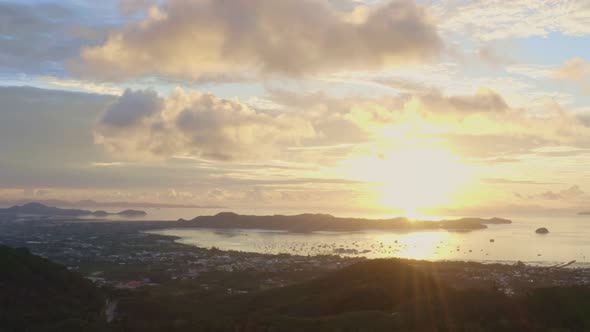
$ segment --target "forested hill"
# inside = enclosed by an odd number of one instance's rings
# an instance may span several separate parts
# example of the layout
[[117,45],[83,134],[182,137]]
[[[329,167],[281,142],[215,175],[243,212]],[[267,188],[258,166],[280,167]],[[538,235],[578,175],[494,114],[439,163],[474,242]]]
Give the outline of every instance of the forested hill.
[[470,230],[485,229],[487,224],[511,224],[510,220],[498,218],[465,218],[436,221],[428,221],[412,220],[402,217],[387,219],[341,218],[326,214],[304,214],[289,216],[282,215],[262,216],[241,215],[230,212],[225,212],[212,216],[200,216],[188,221],[181,220],[186,227],[223,228],[266,229],[299,232],[326,231],[349,231],[372,230],[428,230],[439,229],[463,231]]
[[32,254],[26,249],[15,249],[5,246],[0,246],[0,331],[84,331],[88,330],[103,318],[101,312],[105,300],[99,290],[88,280],[79,275],[68,270],[64,267]]
[[291,332],[307,331],[328,332],[455,331],[459,332],[468,331],[482,332],[497,331],[590,331],[590,288],[586,286],[543,288],[531,288],[529,292],[516,296],[509,296],[493,288],[477,288],[455,289],[437,277],[435,264],[425,270],[414,267],[411,263],[393,259],[379,259],[364,261],[324,275],[312,280],[263,291],[219,297],[196,296],[188,290],[181,292],[163,292],[155,288],[148,293],[142,293],[122,300],[119,309],[120,319],[113,325],[123,331],[157,332],[164,331],[268,332],[272,331]]
[[239,285],[247,275],[234,272],[215,274],[224,279],[228,287],[220,292],[203,290],[203,285],[186,281],[177,281],[133,291],[115,293],[118,304],[116,318],[111,324],[106,323],[101,312],[105,301],[100,291],[88,281],[63,267],[31,254],[25,249],[16,249],[0,246],[0,332],[78,332],[143,332],[242,331],[247,332],[294,331],[343,332],[374,331],[590,331],[590,288],[586,286],[541,288],[531,288],[528,292],[513,296],[509,296],[492,287],[456,289],[440,279],[434,263],[417,268],[413,262],[390,259],[369,260],[327,273],[310,280],[272,289],[233,294],[227,291],[232,284]]

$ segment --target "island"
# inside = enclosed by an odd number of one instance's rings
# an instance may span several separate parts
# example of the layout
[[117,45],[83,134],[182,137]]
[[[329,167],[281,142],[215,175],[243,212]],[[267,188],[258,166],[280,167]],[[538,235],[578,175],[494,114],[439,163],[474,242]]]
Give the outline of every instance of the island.
[[127,209],[129,210],[125,210],[118,213],[116,214],[125,217],[142,217],[147,215],[148,214],[144,211],[139,210]]
[[30,215],[52,217],[105,217],[113,215],[116,215],[124,217],[142,217],[147,215],[146,211],[134,210],[126,210],[116,213],[110,213],[102,210],[94,211],[79,209],[65,209],[56,207],[52,207],[36,202],[33,202],[21,205],[17,205],[7,208],[0,208],[0,215],[10,215],[14,216],[19,215]]
[[463,218],[437,221],[413,220],[403,217],[384,219],[344,218],[337,217],[327,214],[304,214],[288,216],[284,215],[259,216],[249,215],[241,215],[231,212],[223,212],[212,216],[200,216],[190,220],[179,220],[183,227],[205,228],[238,229],[257,229],[280,230],[295,232],[334,231],[390,230],[404,230],[413,231],[441,229],[451,231],[467,231],[485,229],[488,224],[511,224],[511,220],[499,218]]
[[549,230],[547,228],[543,227],[536,229],[535,233],[545,235],[543,234],[548,234],[549,232]]

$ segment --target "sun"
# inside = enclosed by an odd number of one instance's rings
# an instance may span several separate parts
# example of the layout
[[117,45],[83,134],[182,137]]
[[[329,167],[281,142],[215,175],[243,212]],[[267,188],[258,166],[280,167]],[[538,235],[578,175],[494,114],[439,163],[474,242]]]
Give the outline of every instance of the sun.
[[450,204],[452,193],[460,188],[468,179],[469,171],[466,165],[462,163],[455,157],[446,151],[437,149],[418,148],[414,149],[400,149],[384,153],[368,155],[357,158],[349,163],[350,170],[355,178],[370,183],[375,193],[375,204],[381,207],[400,210],[409,218],[417,218],[422,210]]

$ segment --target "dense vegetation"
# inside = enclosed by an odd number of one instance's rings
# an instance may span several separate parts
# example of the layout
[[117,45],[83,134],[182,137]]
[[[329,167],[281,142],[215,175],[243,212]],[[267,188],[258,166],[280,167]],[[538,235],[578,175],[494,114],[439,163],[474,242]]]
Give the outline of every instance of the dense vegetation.
[[101,311],[104,304],[104,299],[100,292],[91,282],[79,275],[69,271],[64,267],[37,256],[30,254],[27,249],[14,249],[4,246],[0,246],[0,331],[81,331],[101,320]]
[[288,216],[282,215],[262,216],[244,215],[228,212],[223,212],[213,216],[198,216],[190,221],[182,220],[181,226],[188,227],[217,228],[256,229],[265,229],[284,230],[294,232],[333,231],[389,230],[412,230],[416,231],[430,229],[463,230],[469,230],[486,229],[488,224],[511,224],[510,220],[499,218],[463,218],[450,220],[430,221],[411,220],[404,217],[385,219],[341,218],[326,214],[305,214]]
[[[0,331],[253,331],[586,331],[590,330],[590,287],[538,288],[517,296],[508,296],[498,290],[481,288],[458,290],[447,285],[432,274],[423,272],[402,261],[392,259],[365,261],[305,282],[267,290],[246,287],[255,283],[255,274],[238,272],[215,275],[214,278],[222,278],[227,288],[209,289],[194,281],[175,281],[131,291],[99,290],[86,280],[62,267],[39,257],[34,256],[24,249],[0,248]],[[116,317],[112,323],[107,324],[102,313],[106,295],[117,302]],[[230,288],[250,290],[247,294],[231,294]]]
[[122,299],[120,310],[125,313],[115,325],[122,331],[274,331],[585,331],[590,330],[590,287],[531,289],[529,293],[515,297],[510,297],[494,289],[480,289],[460,290],[452,289],[433,277],[397,260],[374,260],[363,262],[310,281],[272,290],[236,296],[214,296],[202,298],[189,289],[176,292],[153,290]]

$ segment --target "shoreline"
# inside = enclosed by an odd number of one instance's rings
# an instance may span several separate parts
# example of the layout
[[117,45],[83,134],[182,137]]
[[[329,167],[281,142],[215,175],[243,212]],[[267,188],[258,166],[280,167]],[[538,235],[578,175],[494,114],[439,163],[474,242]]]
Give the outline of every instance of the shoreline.
[[[287,231],[246,229],[230,229],[182,228],[163,229],[152,229],[141,231],[141,233],[155,235],[169,238],[179,244],[200,249],[209,250],[213,248],[222,252],[275,256],[282,256],[286,255],[296,257],[330,256],[331,255],[340,257],[345,259],[350,258],[375,259],[395,259],[430,262],[433,263],[475,263],[485,265],[498,265],[514,267],[521,263],[525,264],[526,267],[550,269],[552,268],[579,269],[590,270],[590,261],[560,260],[529,260],[507,259],[447,259],[443,258],[437,259],[419,258],[419,259],[400,256],[374,257],[370,257],[361,253],[357,254],[327,253],[320,253],[308,255],[302,255],[289,252],[266,252],[230,249],[226,249],[216,246],[203,246],[185,241],[190,238],[177,235],[165,234],[162,231],[173,230],[217,231],[243,231],[254,232],[258,231],[276,233],[291,234]],[[352,232],[338,232],[342,234],[351,234]],[[568,264],[560,268],[555,265]],[[362,233],[363,231],[353,232],[355,233]]]
[[[165,284],[179,280],[193,280],[199,284],[216,285],[224,289],[229,287],[219,281],[226,277],[235,280],[248,276],[255,276],[252,286],[273,288],[308,279],[368,259],[363,257],[347,257],[335,254],[310,256],[304,255],[260,253],[222,249],[207,249],[206,245],[196,246],[181,242],[181,237],[148,233],[156,228],[164,229],[161,223],[110,222],[72,223],[53,223],[14,224],[10,225],[0,223],[0,244],[16,247],[26,247],[33,253],[64,265],[98,283],[120,288],[134,288],[144,285]],[[490,287],[497,284],[508,293],[517,288],[565,285],[576,285],[590,283],[590,268],[583,266],[572,266],[564,268],[553,268],[496,261],[481,262],[461,259],[427,260],[422,259],[394,258],[390,256],[392,260],[405,262],[435,273],[441,278],[458,287]]]
[[[195,228],[190,223],[175,221],[130,219],[122,220],[100,219],[60,218],[53,218],[49,219],[24,221],[15,222],[14,225],[33,224],[44,227],[57,225],[76,224],[80,225],[87,224],[114,225],[136,228],[140,231],[161,232],[166,230],[175,229],[182,231],[189,231],[193,230],[202,231],[230,232],[237,229],[223,228],[208,229],[204,228]],[[590,266],[590,261],[581,259],[577,257],[565,257],[557,259],[548,258],[544,259],[513,257],[506,256],[501,258],[441,257],[443,256],[429,258],[419,257],[409,257],[402,255],[386,255],[375,257],[368,255],[357,254],[349,255],[345,252],[325,252],[312,254],[326,254],[340,255],[344,257],[356,257],[379,258],[392,257],[425,259],[431,261],[458,261],[479,262],[484,264],[497,263],[508,265],[514,264],[520,261],[525,262],[530,265],[544,267],[576,260],[578,262],[567,268],[585,268]],[[433,230],[411,229],[342,231],[314,231],[307,233],[301,233],[277,229],[268,231],[276,233],[290,235],[313,236],[319,233],[356,234],[362,234],[366,232],[383,232],[387,234],[402,235],[420,235]],[[439,230],[442,234],[451,233],[461,238],[466,235],[473,234],[481,234],[481,237],[493,237],[492,230],[501,226],[495,225],[493,227],[485,229],[481,232],[458,233],[450,230]],[[250,250],[246,249],[242,252],[266,254],[297,254],[287,250],[276,252]],[[551,237],[539,237],[531,235],[530,238],[536,241],[546,241]],[[180,244],[192,246],[194,243],[185,243],[179,235],[174,240]],[[239,231],[252,232],[257,229],[239,229]],[[474,256],[479,248],[472,247]],[[11,222],[4,222],[4,226],[10,226]],[[207,247],[216,246],[206,244],[201,247]],[[497,242],[497,246],[504,245]],[[219,246],[226,250],[232,250],[223,247]],[[466,245],[462,248],[469,249]],[[511,227],[511,225],[503,225]]]

